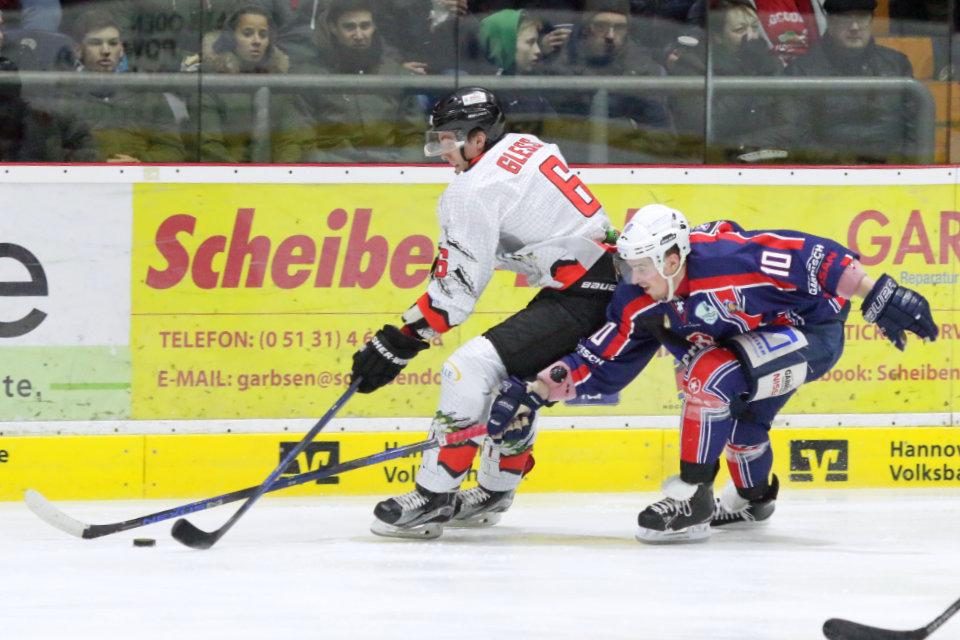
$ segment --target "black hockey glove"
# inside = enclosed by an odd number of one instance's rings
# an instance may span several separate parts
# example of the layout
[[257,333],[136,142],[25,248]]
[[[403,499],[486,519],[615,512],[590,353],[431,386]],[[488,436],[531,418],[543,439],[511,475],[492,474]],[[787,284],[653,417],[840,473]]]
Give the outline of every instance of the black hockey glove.
[[[492,438],[506,442],[517,442],[529,436],[533,419],[537,410],[546,403],[544,399],[534,392],[527,390],[527,383],[512,375],[511,377],[501,382],[499,394],[493,403],[487,423],[487,432]],[[525,407],[530,411],[521,411]]]
[[877,281],[864,300],[860,309],[866,322],[876,323],[885,337],[891,341],[899,350],[903,351],[906,343],[905,331],[909,330],[924,340],[934,341],[938,334],[938,328],[932,317],[928,302],[920,293],[898,285],[896,281],[888,275],[884,274]]
[[353,355],[353,363],[352,374],[354,378],[363,377],[358,389],[359,393],[370,393],[391,382],[410,361],[421,351],[428,348],[429,344],[419,338],[407,335],[395,326],[385,325],[375,336]]

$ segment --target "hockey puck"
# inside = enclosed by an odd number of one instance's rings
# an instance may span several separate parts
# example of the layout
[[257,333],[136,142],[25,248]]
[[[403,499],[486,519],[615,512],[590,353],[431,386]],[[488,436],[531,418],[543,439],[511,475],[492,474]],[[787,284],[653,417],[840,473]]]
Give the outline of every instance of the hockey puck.
[[137,547],[152,547],[156,545],[156,540],[151,538],[137,538],[133,540],[133,545]]

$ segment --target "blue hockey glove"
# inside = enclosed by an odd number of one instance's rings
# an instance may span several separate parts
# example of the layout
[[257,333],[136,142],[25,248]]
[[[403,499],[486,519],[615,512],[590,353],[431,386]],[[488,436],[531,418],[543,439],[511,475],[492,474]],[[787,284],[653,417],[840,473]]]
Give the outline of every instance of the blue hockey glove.
[[896,281],[885,273],[876,282],[874,286],[865,298],[861,307],[864,318],[867,322],[876,323],[885,337],[891,341],[899,350],[903,351],[906,343],[905,331],[909,330],[924,340],[934,341],[938,334],[938,328],[933,319],[928,302],[920,293],[898,285]]
[[[527,383],[514,376],[501,382],[499,393],[492,406],[487,423],[488,434],[495,439],[507,442],[515,442],[521,440],[529,435],[535,411],[544,405],[544,399],[535,393],[527,391]],[[522,411],[522,407],[527,407],[530,412]]]

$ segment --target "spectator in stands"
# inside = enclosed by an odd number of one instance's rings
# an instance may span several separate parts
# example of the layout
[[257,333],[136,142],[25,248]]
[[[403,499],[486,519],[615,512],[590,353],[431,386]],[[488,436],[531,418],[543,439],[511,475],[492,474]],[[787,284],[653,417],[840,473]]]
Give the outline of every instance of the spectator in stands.
[[375,17],[386,42],[399,51],[405,67],[415,74],[432,74],[453,72],[461,68],[460,60],[477,59],[477,34],[479,30],[479,20],[467,11],[467,0],[394,0],[390,9]]
[[[821,35],[826,27],[826,19],[820,0],[749,0],[758,16],[762,36],[772,48],[785,67],[820,40]],[[719,0],[697,0],[689,13],[692,21],[702,25],[707,24],[707,15],[718,8]]]
[[[425,119],[416,98],[402,93],[327,92],[307,91],[305,95],[316,131],[316,148],[310,159],[317,162],[422,162],[422,135]],[[323,39],[317,44],[317,58],[293,69],[301,73],[328,74],[388,75],[408,74],[395,51],[384,44],[374,19],[373,0],[331,0],[324,21]]]
[[[310,149],[312,142],[312,133],[302,101],[297,94],[271,92],[267,87],[234,92],[202,92],[200,118],[200,161],[230,163],[259,162],[291,163],[301,161]],[[227,21],[223,29],[205,36],[202,68],[205,72],[239,74],[283,74],[288,72],[290,64],[287,56],[274,45],[269,13],[262,5],[251,3],[239,7]]]
[[[96,141],[100,159],[107,162],[138,162],[171,163],[184,161],[185,152],[172,111],[163,95],[152,91],[134,91],[98,85],[91,76],[90,84],[61,100],[61,110],[72,115],[89,126]],[[125,53],[117,18],[101,9],[91,9],[78,15],[72,26],[72,33],[77,45],[78,70],[92,74],[115,74]]]
[[51,163],[92,162],[97,160],[96,150],[89,130],[71,118],[56,113],[34,109],[21,98],[20,86],[16,66],[7,58],[0,58],[0,78],[14,81],[0,84],[0,162],[47,162]]
[[[628,39],[630,13],[629,0],[588,0],[583,16],[565,50],[565,68],[558,71],[580,76],[666,76],[666,71],[646,51]],[[609,92],[606,148],[609,162],[656,162],[673,153],[674,131],[665,96],[654,92],[636,93]],[[556,135],[563,141],[566,157],[572,162],[584,162],[596,159],[590,153],[592,123],[591,106],[595,91],[583,92],[566,92],[554,102],[561,120]]]
[[758,15],[763,36],[770,44],[784,66],[788,65],[796,58],[804,54],[819,41],[826,26],[826,18],[819,0],[754,0]]
[[[794,128],[792,157],[796,152],[804,155],[808,161],[848,164],[859,163],[892,163],[917,162],[917,105],[907,92],[873,92],[869,94],[841,91],[831,93],[815,92],[803,100],[786,101]],[[814,77],[913,77],[912,67],[907,57],[901,53],[876,44],[872,36],[873,15],[877,5],[876,0],[826,0],[824,6],[828,19],[827,30],[823,39],[806,54],[798,58],[786,69],[790,75]]]
[[[221,29],[238,4],[237,0],[115,0],[105,3],[100,0],[100,7],[107,6],[120,18],[125,43],[126,63],[131,71],[152,71],[169,72],[197,70],[191,66],[198,64],[204,35]],[[274,30],[274,45],[278,46],[292,57],[310,46],[310,36],[297,10],[298,0],[257,0],[269,13]],[[65,11],[65,24],[73,23],[69,15],[86,11],[97,0],[71,0]]]
[[[686,94],[670,101],[680,138],[689,146],[688,155],[694,155],[705,147],[705,162],[714,164],[782,160],[788,156],[786,148],[790,140],[791,125],[781,99],[776,94],[720,90],[711,93],[711,107],[708,111],[703,97]],[[771,77],[784,75],[783,66],[762,37],[758,13],[751,0],[719,0],[709,13],[707,30],[711,46],[690,47],[670,61],[671,73],[677,75],[703,75],[708,67],[712,76]],[[710,127],[705,127],[705,119],[710,116]],[[704,140],[704,132],[709,132],[709,140]]]
[[[479,67],[477,71],[499,75],[523,75],[532,76],[540,74],[541,51],[539,45],[539,34],[542,23],[524,10],[506,9],[492,14],[482,20],[479,35],[480,49],[487,63],[486,69]],[[540,90],[532,88],[528,90],[499,90],[497,94],[506,113],[510,114],[508,125],[512,131],[521,131],[543,136],[546,128],[556,121],[556,111]]]

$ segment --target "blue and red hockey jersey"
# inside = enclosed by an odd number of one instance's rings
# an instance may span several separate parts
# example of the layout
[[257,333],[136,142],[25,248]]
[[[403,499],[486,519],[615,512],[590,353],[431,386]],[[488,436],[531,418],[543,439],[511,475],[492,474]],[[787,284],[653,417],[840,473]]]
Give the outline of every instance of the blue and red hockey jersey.
[[[836,291],[841,274],[858,255],[834,241],[796,231],[746,231],[731,221],[719,221],[696,226],[690,234],[691,252],[686,259],[686,272],[673,301],[660,302],[647,295],[642,287],[621,281],[607,310],[607,323],[590,337],[581,340],[575,352],[562,358],[573,374],[577,395],[617,392],[634,379],[655,354],[661,343],[679,360],[686,354],[689,344],[720,345],[732,337],[768,325],[804,325],[845,319],[850,306]],[[666,330],[652,330],[651,323]]]

